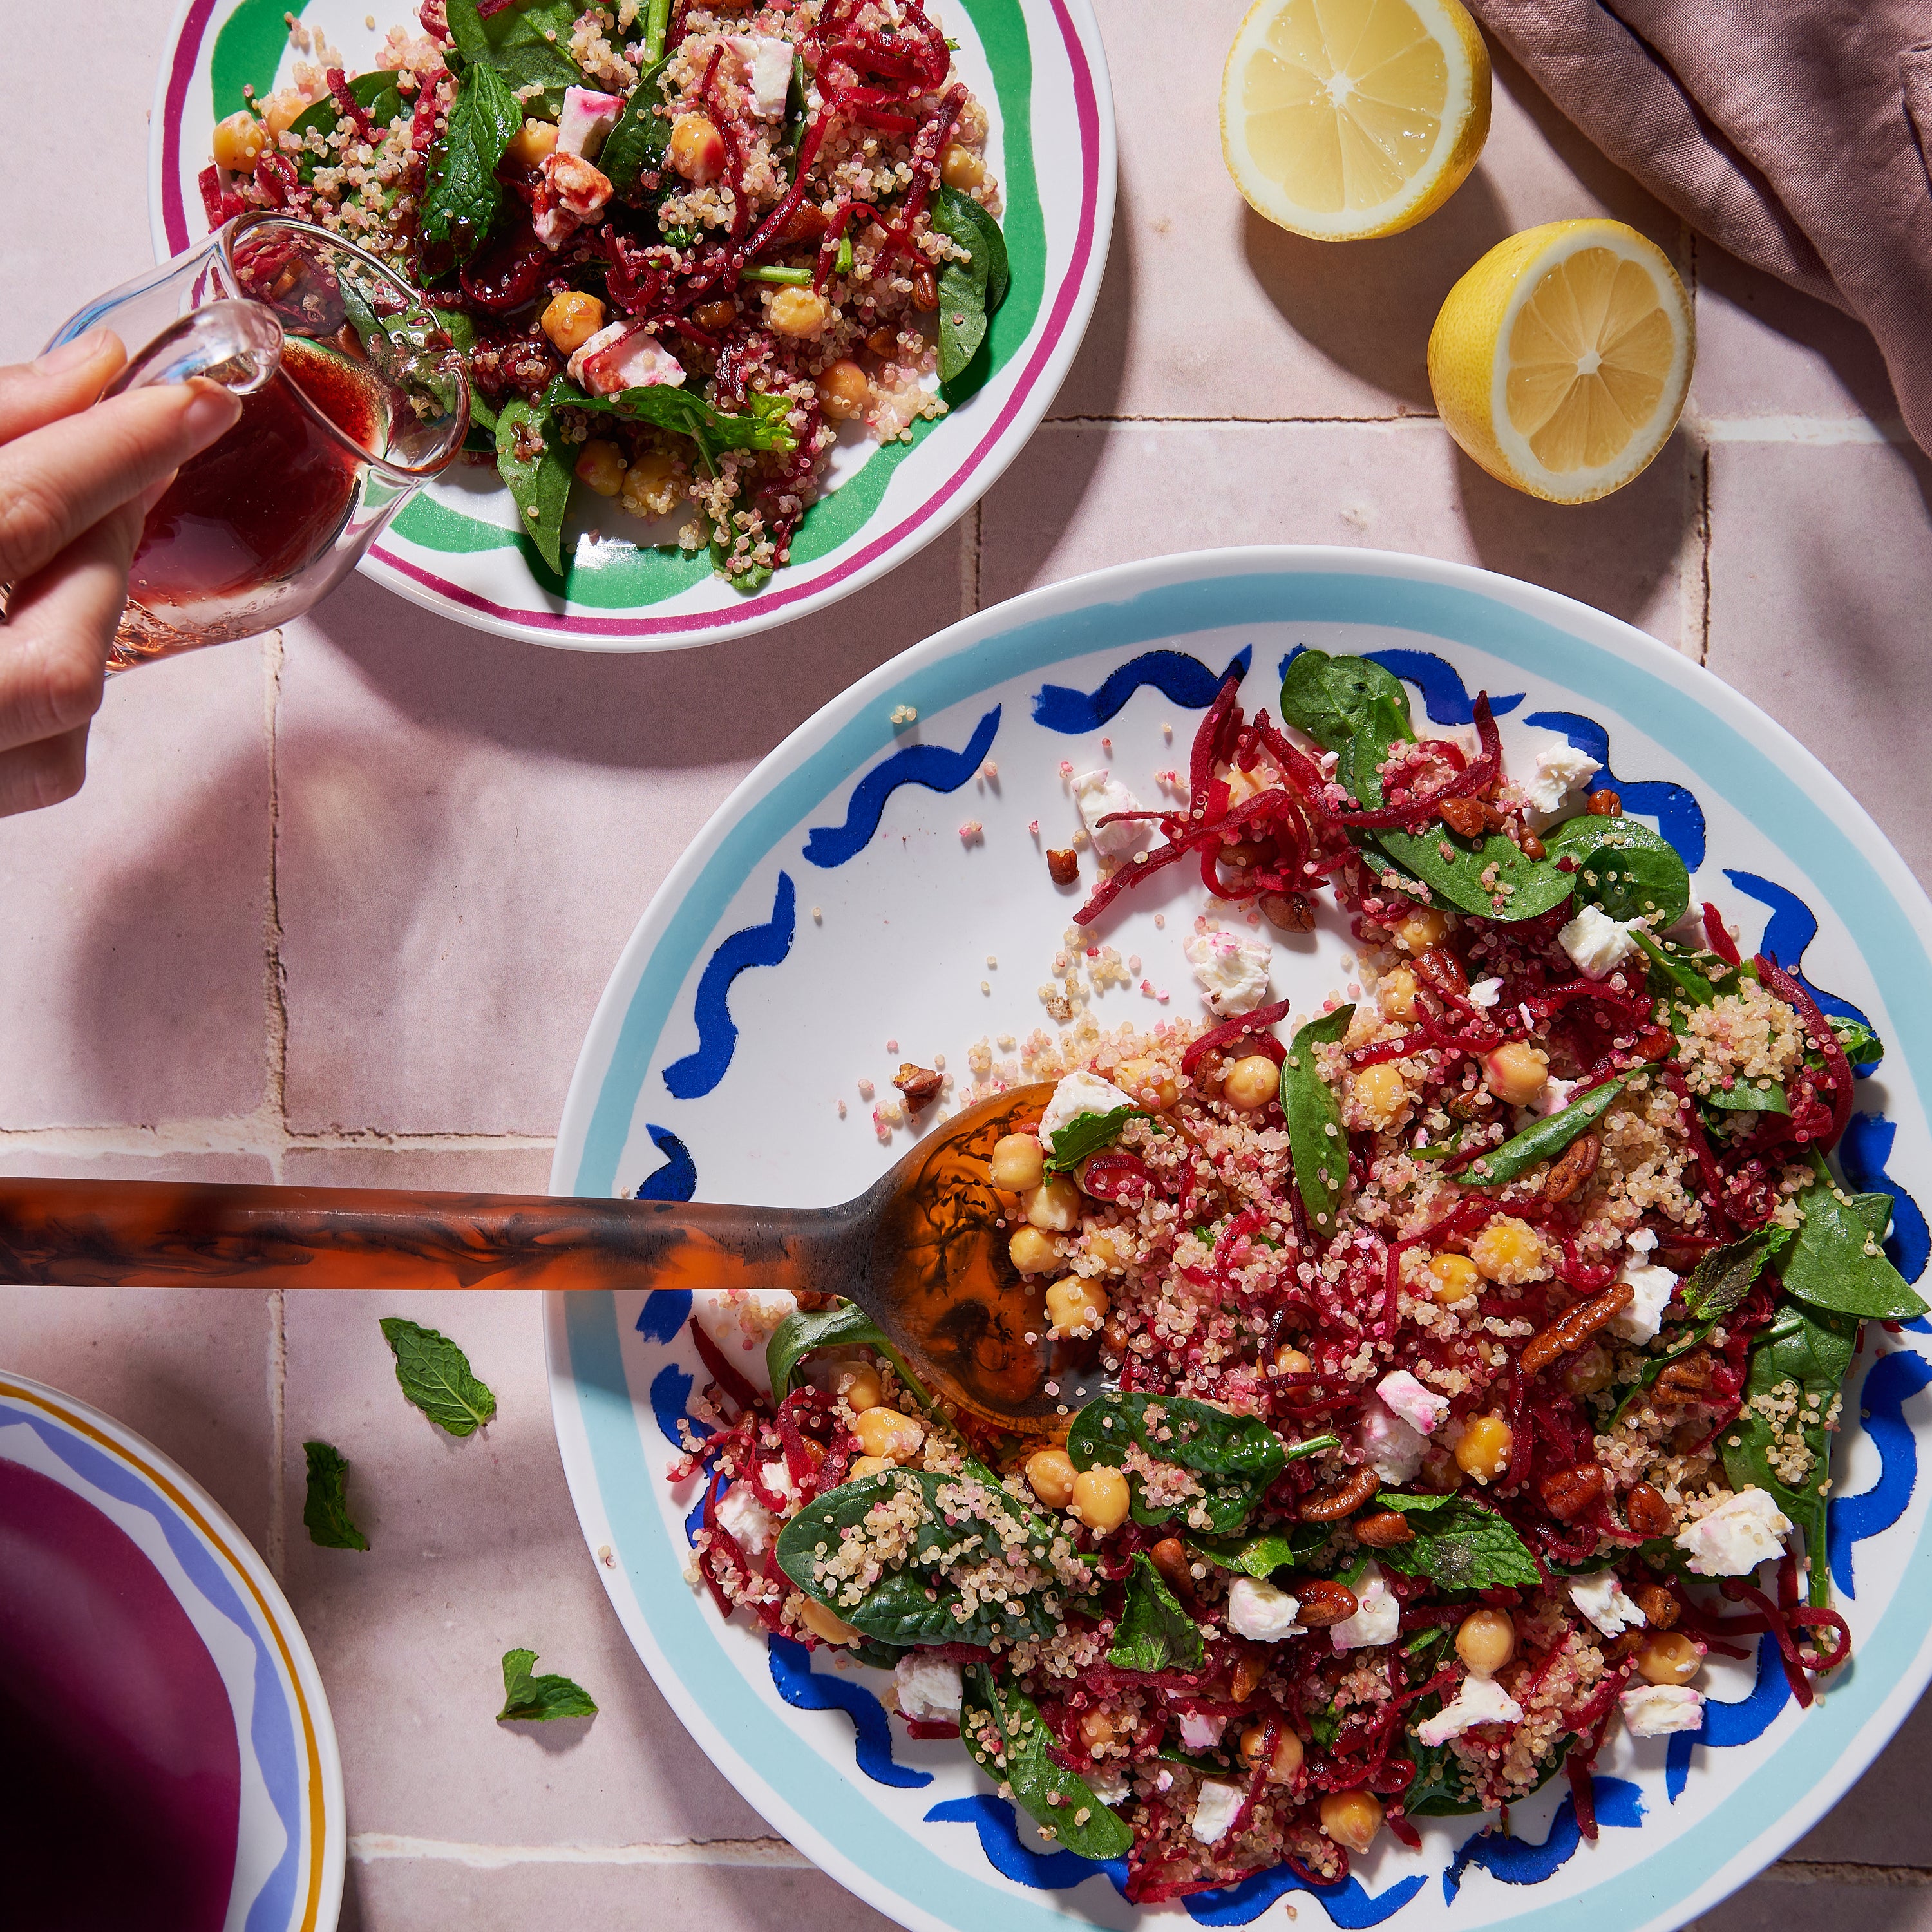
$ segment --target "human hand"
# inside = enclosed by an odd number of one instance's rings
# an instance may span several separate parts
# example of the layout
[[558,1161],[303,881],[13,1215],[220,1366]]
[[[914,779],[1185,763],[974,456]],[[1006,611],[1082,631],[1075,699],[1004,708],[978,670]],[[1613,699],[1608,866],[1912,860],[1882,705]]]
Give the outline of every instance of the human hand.
[[126,598],[128,572],[146,513],[166,491],[179,466],[223,436],[239,417],[241,402],[213,382],[154,384],[95,404],[126,360],[122,344],[107,330],[95,330],[28,364],[0,367],[0,585],[10,586],[0,628],[0,816],[53,804],[74,795],[84,779],[88,724],[101,699],[106,657]]

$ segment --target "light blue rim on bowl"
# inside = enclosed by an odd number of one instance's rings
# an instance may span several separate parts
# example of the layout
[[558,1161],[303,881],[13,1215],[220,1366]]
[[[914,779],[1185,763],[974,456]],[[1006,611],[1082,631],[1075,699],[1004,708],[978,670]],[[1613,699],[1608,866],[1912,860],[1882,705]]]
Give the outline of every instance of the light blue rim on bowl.
[[[1860,806],[1793,738],[1701,668],[1628,626],[1555,593],[1466,566],[1373,551],[1286,547],[1215,551],[1123,566],[1030,594],[958,624],[880,668],[790,736],[734,792],[673,869],[619,962],[586,1039],[560,1132],[552,1190],[590,1196],[610,1195],[641,1084],[680,988],[736,894],[777,842],[892,742],[884,698],[929,716],[1006,681],[1080,656],[1264,622],[1367,625],[1478,648],[1522,670],[1556,676],[1580,698],[1622,716],[1699,775],[1700,789],[1765,824],[1838,916],[1862,954],[1890,1019],[1889,1084],[1919,1096],[1932,1088],[1932,1022],[1922,994],[1932,982],[1932,904]],[[619,1570],[602,1574],[659,1686],[714,1760],[772,1822],[848,1888],[910,1926],[1058,1928],[1077,1916],[974,1877],[824,1776],[818,1755],[770,1714],[725,1655],[713,1606],[680,1581],[684,1559],[655,1506],[609,1294],[551,1295],[547,1334],[559,1438],[587,1536],[612,1544]],[[1743,1882],[1821,1817],[1882,1748],[1932,1675],[1931,1550],[1919,1536],[1886,1611],[1800,1730],[1736,1784],[1695,1829],[1665,1843],[1607,1889],[1491,1920],[1540,1932],[1630,1932],[1679,1925]]]

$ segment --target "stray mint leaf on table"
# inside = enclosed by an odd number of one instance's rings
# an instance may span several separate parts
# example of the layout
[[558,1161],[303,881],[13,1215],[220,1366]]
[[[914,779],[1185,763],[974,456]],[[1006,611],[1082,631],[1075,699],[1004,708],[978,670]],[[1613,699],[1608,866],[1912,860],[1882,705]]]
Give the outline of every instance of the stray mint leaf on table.
[[586,1693],[569,1678],[560,1675],[533,1676],[532,1671],[538,1655],[532,1649],[520,1648],[506,1652],[502,1660],[506,1702],[496,1720],[546,1720],[596,1715],[598,1707]]
[[368,1551],[370,1544],[350,1516],[346,1496],[346,1460],[331,1444],[311,1440],[303,1444],[307,1460],[307,1492],[302,1519],[312,1543],[320,1546]]
[[395,1358],[397,1379],[407,1399],[446,1432],[459,1437],[467,1437],[495,1414],[496,1405],[493,1392],[473,1372],[463,1350],[446,1336],[402,1318],[385,1317],[380,1324]]

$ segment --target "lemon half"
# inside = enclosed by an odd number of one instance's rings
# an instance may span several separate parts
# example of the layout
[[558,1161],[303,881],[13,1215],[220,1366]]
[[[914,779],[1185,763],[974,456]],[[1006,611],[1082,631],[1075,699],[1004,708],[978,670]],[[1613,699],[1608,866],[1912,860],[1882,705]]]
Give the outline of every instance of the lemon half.
[[1256,212],[1277,225],[1318,239],[1347,240],[1390,235],[1419,222],[1448,199],[1468,174],[1483,147],[1490,124],[1491,70],[1481,34],[1458,0],[1256,0],[1239,30],[1224,70],[1220,112],[1224,157],[1238,187]]
[[1506,239],[1481,258],[1450,292],[1430,334],[1427,368],[1438,410],[1453,436],[1473,460],[1502,482],[1547,500],[1580,503],[1606,495],[1640,474],[1670,438],[1683,408],[1695,352],[1691,305],[1663,250],[1627,224],[1602,218],[1548,224]]

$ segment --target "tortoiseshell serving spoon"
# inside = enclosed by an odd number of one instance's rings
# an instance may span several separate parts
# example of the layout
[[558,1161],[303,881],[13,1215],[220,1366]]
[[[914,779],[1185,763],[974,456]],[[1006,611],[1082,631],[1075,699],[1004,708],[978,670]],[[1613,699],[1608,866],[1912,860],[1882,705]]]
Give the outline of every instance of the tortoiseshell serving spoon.
[[1009,1259],[1012,1205],[988,1178],[991,1150],[1000,1136],[1040,1118],[1053,1090],[1051,1083],[1012,1089],[968,1109],[923,1138],[866,1192],[839,1207],[800,1210],[678,1202],[224,1184],[0,1178],[0,1279],[28,1285],[229,1287],[263,1289],[774,1288],[836,1294],[860,1305],[909,1361],[952,1399],[994,1426],[1026,1433],[1052,1430],[1106,1388],[1095,1342],[1056,1343],[1048,1339],[1042,1278],[1022,1276]]

